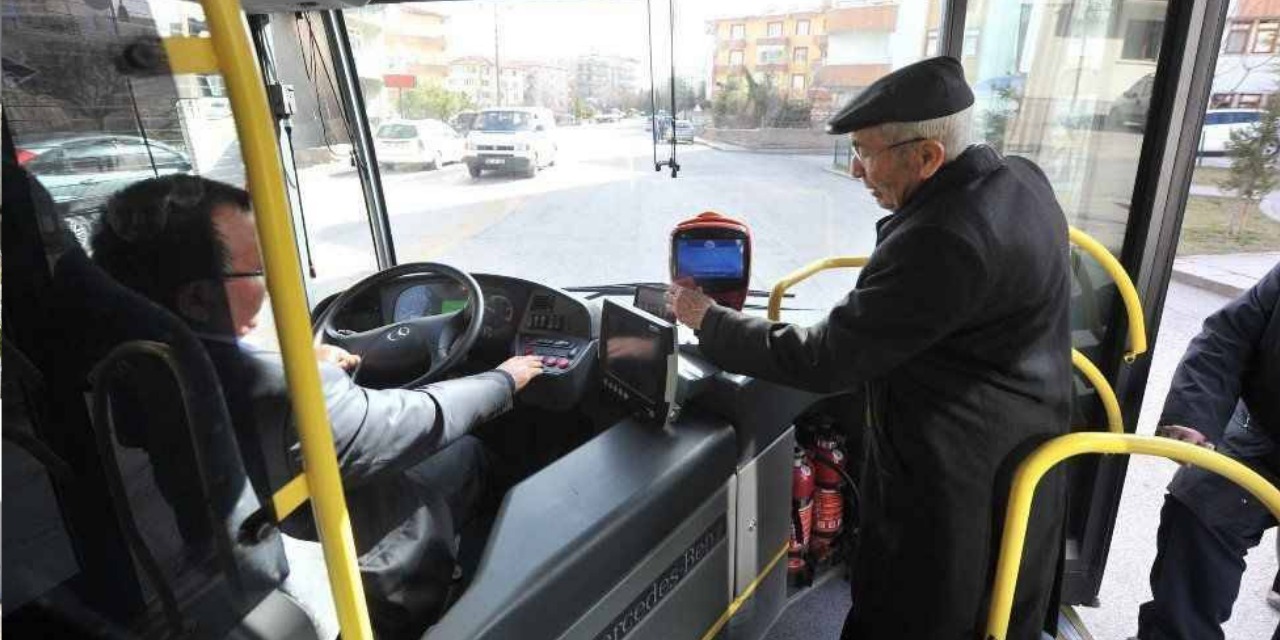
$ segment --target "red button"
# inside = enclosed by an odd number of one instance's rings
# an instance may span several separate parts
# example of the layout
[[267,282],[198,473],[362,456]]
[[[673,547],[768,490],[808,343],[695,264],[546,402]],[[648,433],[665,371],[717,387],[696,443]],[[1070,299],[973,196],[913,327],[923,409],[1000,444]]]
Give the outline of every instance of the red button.
[[556,358],[549,356],[544,356],[542,359],[542,363],[546,366],[551,367],[549,366],[554,366],[556,362]]
[[558,368],[563,369],[567,369],[570,363],[568,359],[563,357],[556,359],[555,364]]
[[534,348],[531,346],[526,346],[524,350],[524,355],[533,355],[534,353]]

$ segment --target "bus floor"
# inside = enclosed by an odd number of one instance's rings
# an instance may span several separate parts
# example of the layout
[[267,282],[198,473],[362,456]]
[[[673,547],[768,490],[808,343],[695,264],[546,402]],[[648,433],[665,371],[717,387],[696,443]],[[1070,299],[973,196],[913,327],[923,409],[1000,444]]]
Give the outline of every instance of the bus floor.
[[797,594],[767,633],[764,640],[812,640],[823,639],[832,640],[839,638],[843,624],[851,603],[849,583],[843,576],[843,568],[829,568],[820,574],[812,586]]

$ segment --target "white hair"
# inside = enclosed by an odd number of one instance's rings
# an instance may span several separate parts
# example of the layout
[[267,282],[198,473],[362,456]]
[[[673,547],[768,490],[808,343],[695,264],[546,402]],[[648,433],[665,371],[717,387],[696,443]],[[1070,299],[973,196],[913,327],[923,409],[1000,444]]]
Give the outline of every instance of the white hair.
[[945,149],[945,162],[955,160],[970,144],[971,108],[967,108],[959,112],[938,118],[915,122],[890,122],[879,125],[879,129],[884,139],[892,143],[901,142],[917,138],[941,141]]

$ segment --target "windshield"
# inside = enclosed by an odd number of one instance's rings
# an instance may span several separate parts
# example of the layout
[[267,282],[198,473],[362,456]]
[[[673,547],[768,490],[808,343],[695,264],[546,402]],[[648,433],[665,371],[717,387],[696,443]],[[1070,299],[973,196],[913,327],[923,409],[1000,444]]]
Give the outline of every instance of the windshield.
[[406,124],[396,124],[394,125],[384,125],[378,128],[375,137],[382,139],[399,140],[411,139],[417,137],[417,131],[414,126]]
[[[674,224],[708,210],[747,222],[754,234],[751,287],[765,290],[784,275],[822,257],[870,254],[877,220],[888,214],[850,173],[849,139],[824,133],[830,115],[883,75],[940,52],[940,3],[793,2],[788,5],[722,0],[654,6],[643,0],[505,0],[501,2],[374,4],[344,11],[362,106],[378,140],[421,140],[422,145],[377,145],[382,191],[398,262],[437,261],[475,272],[511,275],[558,287],[668,280],[670,231]],[[1049,11],[1025,2],[1009,28],[978,29],[997,20],[999,2],[969,2],[961,59],[975,94],[969,138],[1037,162],[1051,182],[1070,221],[1118,252],[1123,242],[1150,97],[1123,95],[1155,72],[1166,3],[1132,0],[1114,8]],[[5,32],[5,57],[41,73],[7,77],[5,104],[24,116],[14,132],[19,156],[67,210],[67,223],[85,240],[106,195],[148,175],[190,171],[238,184],[246,182],[223,82],[217,75],[127,81],[118,74],[82,75],[117,38],[131,38],[130,23],[153,24],[161,35],[205,35],[200,5],[157,1],[115,23],[109,37],[85,38],[71,56],[40,49],[41,23]],[[266,32],[278,81],[295,87],[285,163],[312,303],[377,270],[366,196],[352,142],[356,138],[319,13],[273,14]],[[826,273],[797,285],[794,306],[824,310],[850,290],[856,271]],[[528,131],[545,122],[545,136],[460,135],[441,128],[419,131],[411,122],[448,122],[487,133]],[[106,18],[111,11],[88,7],[85,14]],[[71,138],[107,132],[112,139]],[[1100,47],[1119,33],[1123,43]]]
[[[508,274],[559,287],[668,280],[670,230],[678,222],[709,210],[745,221],[754,231],[751,287],[765,290],[786,274],[824,256],[869,255],[875,244],[875,222],[887,213],[850,172],[849,139],[825,134],[826,120],[878,77],[939,52],[938,2],[908,12],[905,4],[799,2],[785,9],[727,0],[677,4],[673,24],[665,8],[651,12],[642,0],[375,4],[345,12],[369,120],[428,119],[461,123],[477,111],[471,130],[489,133],[531,130],[543,120],[527,109],[545,109],[556,126],[539,138],[459,137],[459,149],[440,148],[440,163],[399,156],[386,158],[382,184],[398,261],[442,261],[473,272]],[[962,61],[975,92],[971,137],[1009,154],[1028,156],[1045,170],[1071,220],[1118,253],[1121,243],[1130,199],[1144,132],[1110,123],[1145,111],[1121,95],[1154,72],[1159,29],[1132,30],[1138,40],[1107,56],[1081,55],[1080,42],[1106,37],[1097,20],[1055,21],[1051,12],[1024,11],[1021,28],[967,33]],[[309,284],[321,296],[373,270],[355,258],[367,251],[369,233],[358,176],[345,157],[303,169],[303,195],[319,276]],[[825,311],[850,289],[857,272],[834,271],[798,284],[792,306]],[[325,135],[341,138],[343,124],[323,128],[312,103],[312,127],[294,129],[294,146],[325,149]],[[280,51],[283,81],[306,83],[310,46]],[[1164,7],[1135,2],[1143,20],[1161,20]],[[320,112],[342,113],[322,80]],[[998,3],[979,3],[970,13],[993,10]],[[980,12],[967,18],[976,25],[990,18]],[[674,159],[681,169],[673,180],[668,162]],[[303,42],[312,38],[304,21]]]
[[533,115],[525,112],[505,111],[492,111],[482,113],[474,124],[472,129],[483,131],[521,131],[532,130],[535,125],[535,119]]

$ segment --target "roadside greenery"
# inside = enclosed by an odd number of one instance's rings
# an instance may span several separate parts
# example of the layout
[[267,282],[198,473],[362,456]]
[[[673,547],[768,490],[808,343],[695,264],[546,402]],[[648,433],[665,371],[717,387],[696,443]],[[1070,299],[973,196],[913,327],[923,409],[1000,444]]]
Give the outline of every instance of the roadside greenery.
[[421,119],[432,118],[447,121],[459,112],[475,108],[469,96],[465,93],[450,91],[441,86],[433,84],[425,84],[406,91],[398,99],[398,106],[402,119]]
[[1227,233],[1230,237],[1239,238],[1245,233],[1250,219],[1263,199],[1280,185],[1280,95],[1272,95],[1267,101],[1261,120],[1254,126],[1232,131],[1226,147],[1230,162],[1229,173],[1218,185],[1225,191],[1235,195],[1236,202],[1227,224]]

